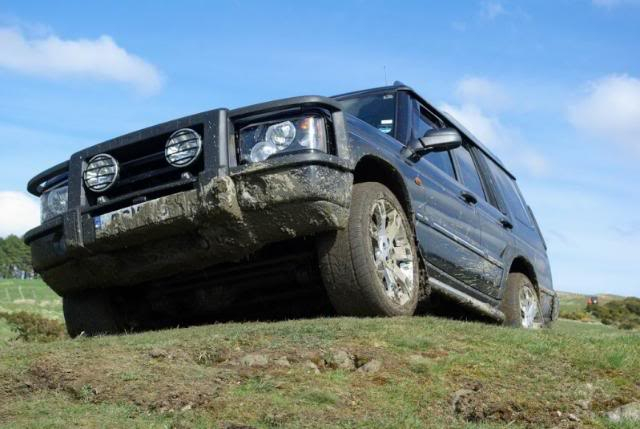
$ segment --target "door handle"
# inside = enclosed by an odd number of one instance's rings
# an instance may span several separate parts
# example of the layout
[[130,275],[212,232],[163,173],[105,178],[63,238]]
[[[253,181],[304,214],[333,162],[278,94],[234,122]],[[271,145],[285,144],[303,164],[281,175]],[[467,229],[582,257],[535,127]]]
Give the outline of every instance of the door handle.
[[501,218],[499,221],[503,228],[508,229],[513,229],[513,224],[506,218]]
[[474,194],[470,192],[466,191],[461,191],[460,196],[460,198],[464,201],[469,204],[476,204],[478,201]]

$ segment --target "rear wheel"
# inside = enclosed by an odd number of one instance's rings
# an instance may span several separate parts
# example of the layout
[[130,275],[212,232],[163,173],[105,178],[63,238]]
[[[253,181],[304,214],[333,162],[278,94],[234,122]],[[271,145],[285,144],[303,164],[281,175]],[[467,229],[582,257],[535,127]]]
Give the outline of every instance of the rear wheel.
[[117,312],[113,305],[111,297],[106,291],[98,290],[89,290],[81,293],[63,297],[63,309],[67,330],[69,334],[72,338],[84,333],[84,335],[90,336],[120,333],[122,329]]
[[371,182],[354,184],[349,222],[347,228],[326,235],[319,240],[319,254],[321,275],[333,307],[339,314],[349,316],[386,316],[409,315],[414,313],[418,301],[419,289],[418,260],[412,229],[401,205],[392,192],[382,184]]
[[507,280],[507,287],[501,305],[501,309],[505,315],[504,325],[529,329],[539,328],[543,326],[543,322],[539,299],[534,286],[528,277],[521,273],[510,273]]

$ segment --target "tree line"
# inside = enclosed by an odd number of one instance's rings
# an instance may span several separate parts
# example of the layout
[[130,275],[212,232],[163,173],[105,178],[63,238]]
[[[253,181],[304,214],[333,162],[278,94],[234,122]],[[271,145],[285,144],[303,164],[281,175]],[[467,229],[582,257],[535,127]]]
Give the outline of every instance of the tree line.
[[30,250],[28,246],[18,237],[14,235],[10,235],[5,238],[0,238],[0,277],[5,278],[31,276],[33,272]]

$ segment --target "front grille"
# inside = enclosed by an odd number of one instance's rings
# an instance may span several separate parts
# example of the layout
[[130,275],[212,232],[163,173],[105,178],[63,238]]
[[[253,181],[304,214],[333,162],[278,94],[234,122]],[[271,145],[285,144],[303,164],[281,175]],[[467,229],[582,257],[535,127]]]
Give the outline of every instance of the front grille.
[[[200,156],[196,161],[184,168],[178,168],[170,165],[165,158],[165,145],[173,131],[161,134],[113,149],[107,152],[117,160],[120,166],[120,172],[119,177],[115,184],[104,193],[96,193],[86,190],[86,201],[90,209],[103,205],[111,210],[129,205],[134,201],[155,198],[175,192],[185,188],[194,181],[182,176],[187,171],[194,179],[204,168],[204,156]],[[190,127],[203,136],[203,124],[198,124]],[[103,195],[107,197],[108,203],[98,204],[98,197]]]

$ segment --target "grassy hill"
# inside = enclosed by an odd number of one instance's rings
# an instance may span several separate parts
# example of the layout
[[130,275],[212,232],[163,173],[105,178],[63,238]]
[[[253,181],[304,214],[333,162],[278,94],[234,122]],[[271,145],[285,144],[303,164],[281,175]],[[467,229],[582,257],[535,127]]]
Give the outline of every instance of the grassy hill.
[[[568,292],[558,292],[560,297],[561,307],[562,312],[567,312],[585,311],[587,303],[587,300],[590,295],[586,295]],[[624,297],[611,294],[600,294],[595,296],[597,296],[600,304],[603,305],[612,301],[624,299]]]
[[[434,428],[557,427],[632,428],[631,423],[614,425],[603,418],[604,411],[640,398],[640,334],[595,324],[561,321],[552,330],[526,331],[432,317],[385,319],[334,318],[267,323],[231,323],[131,335],[39,343],[0,340],[0,427],[89,427],[226,428],[253,427]],[[46,314],[57,306],[29,302],[24,288],[22,295],[0,305],[29,306]],[[33,293],[44,301],[56,301],[42,286],[32,282]],[[0,284],[0,294],[7,284]]]
[[[22,311],[42,316],[51,319],[63,321],[61,298],[57,295],[40,280],[28,280],[0,279],[0,314],[9,312],[10,313]],[[10,340],[17,335],[10,327],[6,320],[0,317],[0,351],[2,347],[2,343]]]

